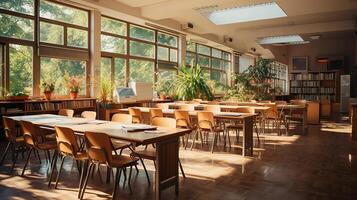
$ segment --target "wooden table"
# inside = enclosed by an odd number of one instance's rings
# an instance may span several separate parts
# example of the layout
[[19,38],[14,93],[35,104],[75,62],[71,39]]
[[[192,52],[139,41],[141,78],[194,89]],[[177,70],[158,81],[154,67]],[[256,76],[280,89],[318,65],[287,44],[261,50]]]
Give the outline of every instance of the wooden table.
[[53,128],[56,126],[61,126],[73,129],[76,133],[81,135],[86,131],[100,132],[108,135],[113,138],[124,140],[133,143],[133,146],[144,144],[156,143],[156,159],[155,184],[155,199],[161,199],[161,191],[171,186],[175,186],[176,195],[178,194],[179,188],[179,175],[178,171],[179,147],[179,137],[190,132],[188,129],[170,129],[161,127],[157,127],[157,132],[147,133],[143,131],[131,132],[127,132],[128,127],[135,128],[135,126],[140,127],[141,125],[124,124],[120,123],[98,120],[90,120],[82,118],[73,118],[56,115],[46,114],[41,115],[29,115],[13,117],[9,117],[17,121],[28,121],[41,126]]
[[[243,125],[243,146],[242,155],[245,156],[252,156],[253,154],[253,125],[255,118],[258,115],[254,114],[243,113],[225,112],[220,112],[218,113],[214,113],[214,117],[217,119],[226,120],[238,121],[242,121]],[[142,114],[147,116],[145,117],[147,117],[151,114],[149,112],[150,108],[148,107],[135,107],[141,110]],[[175,109],[166,109],[168,110],[163,110],[163,114],[166,116],[173,117]],[[199,111],[189,111],[189,115],[192,117],[197,117],[197,112]],[[120,109],[119,111],[123,113],[128,113],[128,109]]]
[[357,140],[357,104],[352,104],[352,140]]

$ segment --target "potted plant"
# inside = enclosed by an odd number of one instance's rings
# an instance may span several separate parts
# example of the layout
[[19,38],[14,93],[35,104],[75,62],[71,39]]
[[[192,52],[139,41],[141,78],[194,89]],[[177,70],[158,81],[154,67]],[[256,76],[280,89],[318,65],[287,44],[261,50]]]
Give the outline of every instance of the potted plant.
[[155,90],[158,94],[161,100],[165,100],[166,99],[168,95],[170,95],[172,84],[171,86],[172,80],[172,78],[170,77],[160,77],[160,79],[155,83],[154,88]]
[[112,97],[113,93],[114,86],[111,82],[111,80],[105,79],[101,81],[101,93],[99,97],[99,100],[104,103],[108,102]]
[[197,66],[192,68],[184,66],[182,66],[179,70],[178,74],[175,78],[172,84],[172,92],[173,90],[178,99],[186,101],[195,99],[200,98],[205,98],[208,100],[213,100],[213,96],[212,92],[207,83],[207,79],[204,76],[203,72],[200,67],[201,66]]
[[43,92],[45,96],[45,97],[46,100],[50,100],[51,98],[52,92],[54,91],[55,87],[53,83],[51,83],[43,82],[42,84]]
[[16,92],[12,93],[8,93],[7,96],[7,100],[14,101],[20,101],[27,100],[29,99],[29,95],[25,92]]
[[73,77],[69,79],[67,83],[67,89],[69,90],[70,94],[70,98],[72,99],[76,99],[80,90],[80,81],[79,81],[75,78]]

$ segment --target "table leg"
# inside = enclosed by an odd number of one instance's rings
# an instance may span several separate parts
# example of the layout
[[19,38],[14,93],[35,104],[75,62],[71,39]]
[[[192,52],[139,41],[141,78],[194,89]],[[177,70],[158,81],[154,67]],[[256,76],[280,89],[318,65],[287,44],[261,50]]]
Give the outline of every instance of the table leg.
[[307,127],[308,129],[307,122],[307,109],[306,107],[303,111],[303,132],[304,134],[307,133]]
[[357,106],[353,106],[352,109],[352,140],[357,140]]
[[243,120],[243,146],[242,155],[245,156],[252,156],[253,154],[253,129],[254,117],[248,117]]
[[156,159],[155,186],[155,199],[157,200],[161,199],[161,191],[171,186],[175,186],[175,191],[177,196],[179,189],[179,175],[178,171],[179,153],[179,136],[171,139],[156,143],[156,151],[157,155]]

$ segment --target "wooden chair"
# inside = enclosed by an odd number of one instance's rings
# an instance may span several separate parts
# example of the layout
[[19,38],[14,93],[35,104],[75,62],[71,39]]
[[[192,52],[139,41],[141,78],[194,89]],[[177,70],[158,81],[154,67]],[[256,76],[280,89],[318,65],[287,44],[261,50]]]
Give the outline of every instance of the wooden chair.
[[[139,158],[143,166],[146,173],[147,178],[149,185],[150,183],[150,179],[147,172],[146,168],[144,164],[143,159],[146,159],[154,161],[155,169],[156,167],[156,162],[155,164],[156,158],[156,150],[154,149],[146,149],[142,150],[133,150],[133,152],[131,155]],[[153,119],[152,124],[152,125],[161,127],[172,128],[176,128],[176,120],[172,118],[158,117],[157,117]],[[185,174],[184,172],[179,158],[179,163],[178,163],[182,174],[185,179]]]
[[74,113],[74,110],[68,109],[60,109],[58,113],[58,115],[70,117],[73,117]]
[[[117,139],[111,138],[111,141],[114,149],[117,154],[116,150],[120,150],[119,156],[120,155],[121,155],[123,150],[126,148],[130,147],[131,144],[127,142]],[[118,113],[119,114],[114,114],[112,117],[112,121],[114,122],[118,122],[127,124],[131,124],[132,122],[132,116],[128,114],[124,114]]]
[[208,143],[208,134],[211,133],[213,134],[213,140],[211,149],[211,153],[215,152],[214,151],[214,148],[217,144],[218,137],[221,132],[224,134],[224,129],[223,129],[218,125],[217,124],[214,118],[214,116],[212,112],[202,111],[197,113],[198,123],[198,129],[201,133],[206,133],[206,140]]
[[96,118],[96,112],[94,111],[84,111],[81,113],[81,117],[84,118],[92,120],[95,120]]
[[141,110],[138,108],[131,108],[133,107],[129,108],[128,109],[129,114],[132,116],[132,123],[142,123],[142,117]]
[[[29,149],[28,155],[22,172],[21,176],[23,176],[29,161],[30,156],[33,151],[37,151],[37,155],[38,154],[38,150],[43,150],[49,162],[51,160],[50,155],[50,150],[54,150],[55,151],[54,156],[56,153],[57,149],[57,145],[56,141],[45,141],[40,129],[38,126],[30,122],[26,121],[20,121],[23,132],[23,135],[24,141],[26,145]],[[55,164],[51,163],[51,167]],[[52,159],[53,163],[54,159]]]
[[266,126],[267,124],[269,129],[270,127],[270,123],[272,126],[272,130],[275,130],[279,136],[280,134],[281,136],[281,128],[280,130],[282,123],[285,127],[285,133],[287,133],[288,129],[287,121],[286,120],[286,116],[283,112],[279,112],[278,108],[276,104],[272,104],[270,105],[266,105],[271,108],[268,110],[267,110],[265,118]]
[[183,104],[179,106],[180,110],[193,111],[195,110],[195,104]]
[[163,117],[163,113],[161,108],[150,108],[149,110],[150,116],[150,120],[152,124],[153,119],[157,117]]
[[132,192],[130,182],[132,170],[132,166],[136,166],[138,159],[132,157],[120,155],[113,155],[112,153],[113,149],[111,143],[110,137],[106,134],[102,133],[89,132],[85,132],[84,135],[86,143],[88,156],[90,163],[86,175],[80,195],[80,199],[82,199],[85,192],[86,187],[88,180],[89,175],[92,169],[96,165],[105,165],[111,169],[115,168],[116,170],[114,181],[113,193],[112,194],[112,199],[116,199],[116,193],[118,184],[120,180],[121,173],[124,169],[124,173],[126,173],[126,168],[130,166],[130,169],[128,181],[128,185],[131,192]]
[[[190,129],[192,134],[192,132],[195,132],[194,137],[194,141],[197,135],[197,127],[193,125],[193,124],[189,115],[189,112],[186,110],[175,110],[174,114],[176,121],[176,126],[180,128],[183,128]],[[188,144],[189,134],[182,136],[182,141],[185,149],[186,149]],[[201,140],[202,146],[203,144],[203,140]]]
[[8,141],[5,151],[4,151],[0,161],[1,166],[9,150],[10,149],[11,149],[12,161],[12,169],[13,169],[17,160],[18,154],[20,152],[22,153],[22,157],[24,157],[25,145],[23,136],[18,136],[16,126],[16,122],[12,119],[7,117],[3,117],[4,129],[5,136]]
[[159,103],[154,106],[157,108],[159,108],[163,110],[168,110],[169,108],[169,104],[165,103]]
[[[56,153],[54,159],[54,163],[52,166],[52,168],[49,180],[48,187],[50,187],[57,160],[59,154],[62,156],[61,161],[60,167],[56,177],[55,188],[57,188],[58,183],[62,168],[65,158],[69,157],[76,161],[78,170],[81,171],[79,186],[78,199],[81,191],[80,191],[82,186],[84,174],[88,164],[88,159],[87,152],[83,150],[80,150],[80,148],[77,142],[76,137],[73,130],[69,128],[61,127],[55,127],[56,133],[56,137],[58,149],[58,153]],[[83,167],[80,167],[79,162],[81,162],[82,166]]]
[[111,121],[115,122],[119,122],[129,124],[131,124],[133,120],[132,116],[129,114],[125,114],[117,113],[119,114],[114,114],[112,117]]

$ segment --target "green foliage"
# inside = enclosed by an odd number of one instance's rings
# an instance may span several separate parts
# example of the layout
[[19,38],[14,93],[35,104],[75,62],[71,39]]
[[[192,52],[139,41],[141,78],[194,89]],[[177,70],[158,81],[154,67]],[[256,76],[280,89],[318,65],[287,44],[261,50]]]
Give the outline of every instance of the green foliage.
[[209,87],[208,88],[207,82],[204,76],[203,72],[199,66],[192,68],[190,67],[182,66],[179,70],[178,74],[174,80],[173,82],[173,86],[172,88],[177,97],[181,100],[191,100],[197,98],[206,98],[209,100],[213,100],[213,95]]
[[69,76],[67,72],[64,77],[64,81],[65,80],[67,84],[66,86],[69,92],[79,93],[78,92],[80,91],[81,87],[81,81],[79,77]]
[[255,66],[249,66],[247,70],[240,74],[237,74],[234,78],[236,84],[231,88],[230,88],[225,96],[225,99],[235,99],[240,101],[244,101],[253,99],[262,100],[271,100],[274,93],[271,84],[271,79],[277,76],[271,72],[270,67],[271,60],[267,59],[258,59]]
[[103,79],[101,82],[100,88],[101,92],[100,97],[99,95],[99,99],[103,102],[106,102],[113,97],[113,91],[115,87],[111,82],[111,80],[109,79]]
[[172,82],[174,78],[175,77],[170,76],[166,76],[166,77],[161,76],[157,82],[155,83],[154,88],[156,92],[158,92],[159,95],[169,95],[173,94],[171,88],[172,90]]
[[55,85],[51,82],[52,83],[46,82],[42,82],[41,86],[44,93],[45,92],[53,92],[55,88]]

